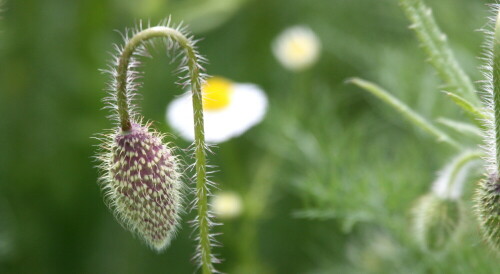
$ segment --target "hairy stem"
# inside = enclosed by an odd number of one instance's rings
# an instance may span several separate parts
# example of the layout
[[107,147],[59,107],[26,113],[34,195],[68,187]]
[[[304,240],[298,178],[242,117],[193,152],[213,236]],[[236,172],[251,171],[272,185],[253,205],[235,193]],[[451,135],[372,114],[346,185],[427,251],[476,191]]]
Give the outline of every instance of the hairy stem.
[[118,65],[117,72],[117,88],[116,93],[118,111],[121,127],[123,131],[127,131],[131,129],[129,98],[127,82],[131,58],[136,50],[140,45],[148,40],[155,38],[168,38],[178,43],[184,51],[186,56],[186,62],[189,72],[190,85],[192,93],[194,120],[195,140],[194,144],[196,179],[196,194],[198,210],[199,248],[202,273],[207,274],[213,272],[211,248],[209,233],[210,224],[208,210],[207,198],[208,192],[206,174],[206,159],[202,97],[199,58],[192,41],[178,30],[164,26],[155,26],[139,32],[132,37],[126,44],[121,54]]
[[447,84],[449,88],[456,92],[461,96],[472,101],[471,105],[480,106],[478,95],[470,79],[461,68],[449,46],[446,36],[439,28],[432,15],[432,10],[424,4],[423,0],[399,0],[402,7],[407,17],[412,23],[411,27],[415,32],[425,52],[429,56],[429,61],[434,67],[438,73],[439,77]]
[[493,85],[493,93],[494,115],[495,138],[496,158],[496,169],[497,177],[500,172],[500,13],[498,13],[495,28],[493,44],[493,69],[492,73]]

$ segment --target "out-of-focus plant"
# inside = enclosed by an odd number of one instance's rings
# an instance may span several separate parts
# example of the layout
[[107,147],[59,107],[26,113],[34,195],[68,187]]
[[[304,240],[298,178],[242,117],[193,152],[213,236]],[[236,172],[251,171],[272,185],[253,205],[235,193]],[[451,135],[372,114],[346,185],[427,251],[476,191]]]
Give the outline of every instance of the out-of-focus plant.
[[465,152],[453,160],[450,164],[440,171],[429,193],[420,198],[414,208],[414,219],[412,227],[418,242],[424,250],[443,250],[449,245],[459,232],[463,217],[464,216],[461,199],[465,182],[468,178],[469,169],[473,166],[473,161],[479,159],[482,154],[478,152]]
[[199,233],[197,239],[199,243],[195,257],[204,274],[215,272],[213,265],[217,260],[213,255],[211,250],[213,237],[210,233],[211,222],[208,205],[209,183],[206,171],[206,147],[204,133],[203,100],[201,88],[205,78],[201,64],[205,59],[198,54],[193,38],[181,27],[172,28],[169,20],[155,26],[144,29],[140,26],[124,35],[125,46],[116,46],[116,55],[107,71],[112,76],[109,88],[110,97],[106,101],[113,112],[111,116],[116,125],[110,134],[104,135],[102,149],[98,156],[101,161],[102,186],[106,193],[106,197],[118,220],[125,226],[138,235],[150,246],[159,251],[167,247],[177,228],[182,198],[181,188],[182,184],[181,180],[182,172],[170,146],[163,143],[161,134],[150,130],[151,123],[144,123],[133,102],[135,93],[140,85],[136,81],[139,75],[140,57],[149,56],[147,49],[148,44],[155,40],[160,40],[166,44],[168,50],[181,52],[180,71],[187,74],[181,77],[184,87],[189,87],[192,94],[192,115],[194,131],[193,157],[195,161],[193,167],[196,173],[195,198],[192,203],[193,208],[197,207],[197,216],[194,223]]
[[[486,142],[484,152],[476,151],[477,144],[473,138],[468,142],[456,140],[385,90],[377,85],[361,79],[352,79],[348,81],[369,92],[393,108],[409,121],[434,137],[441,144],[445,144],[457,151],[458,155],[440,172],[429,193],[420,198],[414,209],[414,220],[413,227],[420,245],[427,250],[443,249],[456,235],[463,215],[461,207],[463,185],[470,171],[471,163],[482,158],[486,159],[486,179],[481,180],[476,198],[476,206],[485,239],[497,248],[500,242],[500,180],[498,176],[500,168],[500,91],[500,23],[496,16],[492,20],[492,31],[486,31],[487,39],[484,71],[486,78],[483,84],[484,91],[481,98],[466,73],[462,70],[448,44],[446,36],[437,25],[431,11],[422,0],[400,0],[400,3],[414,30],[421,45],[439,76],[445,84],[446,95],[471,118],[472,123],[441,118],[439,123],[456,131],[456,135],[474,135],[482,131]],[[498,6],[494,5],[494,12],[498,15]]]
[[177,10],[177,14],[183,18],[190,26],[191,29],[196,32],[202,32],[217,28],[218,27],[230,19],[249,1],[247,0],[191,0],[187,1],[181,1],[176,3],[173,7]]
[[[14,253],[15,249],[15,239],[16,239],[14,223],[14,219],[11,207],[2,195],[0,198],[0,217],[1,215],[0,222],[0,265],[4,261],[8,259]],[[2,269],[0,266],[0,271]]]
[[[15,248],[14,239],[13,219],[10,207],[7,203],[6,199],[2,196],[0,196],[0,264],[5,259],[9,257]],[[4,6],[5,2],[2,0],[0,0],[0,19],[2,19],[2,13]]]
[[183,22],[189,25],[192,32],[197,33],[209,31],[215,29],[233,17],[249,0],[188,0],[184,1],[154,0],[137,0],[121,1],[115,0],[116,7],[124,10],[136,18],[163,18],[165,10],[168,10],[178,18],[182,18]]
[[242,212],[242,203],[241,196],[235,192],[229,191],[226,191],[217,193],[212,197],[210,205],[215,216],[222,219],[229,219],[238,217]]
[[283,31],[274,41],[272,47],[273,52],[278,61],[287,69],[294,71],[302,71],[307,69],[313,65],[317,60],[320,54],[321,44],[318,37],[316,35],[311,29],[305,26],[293,26]]

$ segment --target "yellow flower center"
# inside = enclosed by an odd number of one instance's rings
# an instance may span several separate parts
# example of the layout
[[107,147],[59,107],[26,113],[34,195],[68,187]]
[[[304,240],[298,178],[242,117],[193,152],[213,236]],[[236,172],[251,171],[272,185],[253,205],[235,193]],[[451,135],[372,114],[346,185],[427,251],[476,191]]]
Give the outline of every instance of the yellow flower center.
[[222,109],[228,106],[230,102],[233,90],[233,86],[232,82],[228,80],[221,77],[213,77],[208,79],[202,87],[203,101],[203,106],[205,110],[217,110]]
[[293,59],[294,58],[297,59],[303,57],[307,52],[309,48],[308,42],[301,40],[296,39],[292,41],[291,42],[289,46],[289,53]]

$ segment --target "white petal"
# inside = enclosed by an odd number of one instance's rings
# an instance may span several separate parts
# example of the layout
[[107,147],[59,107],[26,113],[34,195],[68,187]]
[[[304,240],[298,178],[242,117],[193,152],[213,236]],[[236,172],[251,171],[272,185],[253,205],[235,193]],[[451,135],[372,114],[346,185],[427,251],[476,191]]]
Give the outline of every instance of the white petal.
[[[267,109],[267,98],[263,91],[257,86],[252,84],[234,84],[234,92],[232,96],[230,104],[224,109],[213,111],[204,111],[205,129],[205,138],[208,143],[219,143],[238,136],[242,134],[250,128],[258,123],[263,119]],[[191,93],[183,95],[172,101],[167,110],[167,119],[170,125],[185,139],[190,140],[194,140],[194,126],[192,108]]]

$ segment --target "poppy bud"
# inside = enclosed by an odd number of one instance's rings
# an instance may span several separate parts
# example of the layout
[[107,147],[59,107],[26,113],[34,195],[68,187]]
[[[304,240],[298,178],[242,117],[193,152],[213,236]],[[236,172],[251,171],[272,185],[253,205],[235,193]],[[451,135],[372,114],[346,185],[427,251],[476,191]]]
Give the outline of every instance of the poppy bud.
[[445,249],[448,245],[458,233],[462,214],[462,209],[459,200],[451,199],[444,199],[438,196],[433,193],[429,193],[419,199],[414,211],[414,226],[416,239],[424,250],[437,251]]
[[147,127],[132,122],[131,130],[125,132],[117,130],[112,142],[109,154],[104,187],[108,192],[111,207],[120,221],[132,231],[136,233],[149,245],[159,251],[168,245],[177,225],[181,201],[179,193],[181,184],[177,170],[177,162],[170,150],[162,141],[158,134],[150,132]]
[[476,195],[476,209],[477,213],[484,237],[495,249],[500,250],[500,183],[497,176],[491,176],[490,178],[481,180]]

